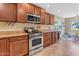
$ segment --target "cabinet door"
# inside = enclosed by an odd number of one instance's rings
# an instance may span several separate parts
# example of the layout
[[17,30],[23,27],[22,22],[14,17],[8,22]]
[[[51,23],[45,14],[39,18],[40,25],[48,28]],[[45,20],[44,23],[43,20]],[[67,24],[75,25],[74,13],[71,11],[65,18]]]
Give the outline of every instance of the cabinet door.
[[23,22],[23,23],[27,22],[27,5],[25,4],[20,3],[18,4],[17,5],[17,21],[19,22]]
[[52,38],[52,42],[51,40],[52,44],[57,42],[59,38],[59,32],[52,32],[52,37],[51,35]]
[[40,22],[41,24],[45,24],[45,10],[43,9],[41,9],[41,15]]
[[60,37],[60,36],[59,32],[56,32],[56,41],[58,41]]
[[54,24],[54,15],[50,15],[50,24]]
[[49,14],[47,13],[45,13],[45,24],[49,24],[50,18]]
[[26,40],[20,40],[22,41],[18,41],[10,43],[10,55],[15,56],[20,56],[24,55],[28,53],[28,45]]
[[0,56],[8,56],[9,54],[9,43],[8,38],[1,38],[0,41]]
[[0,3],[0,21],[12,21],[12,22],[17,20],[16,17],[17,19],[16,13],[17,15],[17,11],[16,8],[17,10],[17,5],[14,3]]
[[35,7],[35,14],[40,16],[41,12],[41,8],[40,8],[36,6]]
[[34,13],[35,10],[34,5],[30,4],[28,4],[28,13],[30,14],[34,14],[35,12]]
[[51,43],[54,44],[56,40],[55,35],[55,33],[53,31],[51,34]]
[[51,42],[51,32],[48,32],[48,43],[50,46]]
[[60,33],[59,31],[57,35],[59,36],[57,36],[59,41],[60,37]]
[[48,32],[43,34],[45,35],[43,36],[44,38],[44,47],[45,47],[51,44],[51,34],[52,33]]
[[56,33],[55,31],[53,34],[54,43],[56,43],[57,38]]

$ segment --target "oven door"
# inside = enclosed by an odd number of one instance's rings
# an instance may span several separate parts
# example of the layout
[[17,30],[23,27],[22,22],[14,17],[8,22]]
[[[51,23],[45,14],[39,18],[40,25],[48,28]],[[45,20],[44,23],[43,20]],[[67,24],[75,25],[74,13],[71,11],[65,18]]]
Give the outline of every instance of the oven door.
[[31,39],[29,39],[29,50],[31,51],[40,47],[43,47],[43,37],[41,36],[37,36]]

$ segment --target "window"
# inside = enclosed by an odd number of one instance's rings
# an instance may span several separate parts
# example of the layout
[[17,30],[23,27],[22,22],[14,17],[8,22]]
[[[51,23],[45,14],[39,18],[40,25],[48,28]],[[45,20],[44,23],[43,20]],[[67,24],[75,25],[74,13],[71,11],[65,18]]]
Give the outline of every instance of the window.
[[62,22],[60,21],[56,21],[54,26],[54,30],[56,30],[60,31],[62,28]]
[[79,30],[79,20],[75,20],[77,21],[72,21],[71,28],[73,30]]

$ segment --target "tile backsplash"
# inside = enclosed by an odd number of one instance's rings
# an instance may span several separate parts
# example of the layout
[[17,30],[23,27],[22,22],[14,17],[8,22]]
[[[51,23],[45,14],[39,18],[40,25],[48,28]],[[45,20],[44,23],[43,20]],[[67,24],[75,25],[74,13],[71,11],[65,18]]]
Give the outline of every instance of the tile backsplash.
[[19,30],[23,30],[23,29],[25,25],[26,24],[16,23],[12,25],[10,23],[6,22],[0,22],[0,31],[14,31]]
[[24,27],[35,27],[40,26],[40,30],[44,30],[42,31],[46,30],[44,31],[53,30],[53,25],[43,25],[37,24],[33,24],[29,23],[31,24],[27,23],[26,24],[24,23],[14,23],[13,25],[7,22],[0,22],[0,31],[13,31],[24,30]]

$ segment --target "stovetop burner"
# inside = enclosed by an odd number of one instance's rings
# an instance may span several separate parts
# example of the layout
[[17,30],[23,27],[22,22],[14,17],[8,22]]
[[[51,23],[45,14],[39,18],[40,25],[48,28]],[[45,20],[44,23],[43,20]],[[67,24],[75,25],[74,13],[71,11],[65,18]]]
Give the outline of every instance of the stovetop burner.
[[33,36],[31,37],[36,36],[41,36],[42,34],[42,32],[31,32],[30,31],[29,36]]
[[25,28],[25,30],[24,28],[25,32],[29,33],[29,37],[37,36],[41,36],[42,34],[42,32],[41,32],[36,29],[32,29],[32,31],[28,31],[30,30]]

